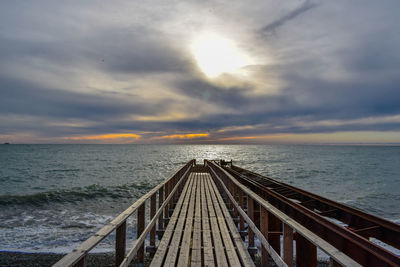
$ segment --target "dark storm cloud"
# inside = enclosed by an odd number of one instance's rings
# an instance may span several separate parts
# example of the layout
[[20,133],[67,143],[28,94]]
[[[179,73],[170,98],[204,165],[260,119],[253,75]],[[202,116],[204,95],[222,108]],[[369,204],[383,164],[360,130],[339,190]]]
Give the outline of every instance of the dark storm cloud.
[[98,58],[104,59],[104,69],[108,71],[127,73],[142,73],[142,74],[154,72],[178,72],[182,73],[187,72],[191,69],[191,61],[176,48],[172,47],[165,38],[163,38],[162,34],[154,30],[144,30],[142,29],[134,32],[128,31],[109,31],[98,38],[97,52]]
[[300,15],[317,6],[317,4],[309,0],[306,0],[299,6],[290,12],[286,14],[272,22],[262,28],[261,31],[264,33],[275,33],[276,29],[282,26],[289,21],[294,19]]
[[389,80],[377,81],[349,81],[345,82],[337,81],[328,81],[315,78],[306,79],[298,77],[286,77],[293,85],[289,88],[287,88],[286,93],[293,96],[301,106],[305,107],[313,111],[315,118],[326,118],[349,119],[360,118],[364,116],[375,116],[396,114],[400,113],[400,105],[398,105],[400,98],[400,92],[399,88],[400,78],[393,78]]
[[126,99],[124,95],[120,96],[117,95],[112,97],[99,94],[81,93],[57,89],[45,88],[41,85],[0,77],[0,93],[1,97],[0,114],[10,114],[40,116],[58,118],[59,120],[70,118],[100,119],[117,118],[131,114],[142,115],[156,114],[166,109],[166,103],[154,103],[150,104],[142,99],[139,95],[134,98]]
[[47,40],[25,39],[5,37],[0,35],[0,59],[4,61],[24,61],[28,64],[33,64],[32,61],[36,59],[41,59],[53,64],[65,67],[82,65],[112,73],[135,74],[171,72],[188,72],[191,68],[191,62],[181,53],[175,48],[168,44],[161,34],[154,30],[134,29],[117,29],[111,28],[102,30],[93,34],[90,39],[83,38],[72,43],[63,39]]
[[239,108],[244,105],[249,104],[249,99],[243,95],[243,91],[249,88],[232,87],[226,88],[219,86],[213,84],[205,80],[194,78],[192,79],[187,79],[182,81],[178,81],[175,85],[179,92],[180,93],[192,98],[205,101],[214,103],[218,105],[222,105],[226,107],[235,107]]

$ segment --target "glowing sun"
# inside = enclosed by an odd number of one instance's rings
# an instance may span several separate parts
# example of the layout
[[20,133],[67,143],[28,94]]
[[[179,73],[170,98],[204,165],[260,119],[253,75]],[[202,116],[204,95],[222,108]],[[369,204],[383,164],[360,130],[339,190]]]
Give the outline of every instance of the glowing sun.
[[211,78],[216,77],[223,73],[234,73],[239,71],[243,67],[250,64],[250,59],[242,52],[238,48],[233,41],[213,34],[209,34],[205,35],[201,35],[192,42],[191,46],[191,50],[198,65],[202,72],[207,76]]

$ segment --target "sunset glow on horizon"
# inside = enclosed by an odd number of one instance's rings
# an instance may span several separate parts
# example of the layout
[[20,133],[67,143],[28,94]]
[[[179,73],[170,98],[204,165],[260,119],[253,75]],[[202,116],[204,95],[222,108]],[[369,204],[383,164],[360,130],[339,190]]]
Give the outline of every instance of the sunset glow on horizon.
[[200,138],[207,137],[210,135],[207,133],[198,133],[194,134],[179,134],[167,135],[155,137],[153,139],[159,140],[162,139],[189,139]]
[[65,137],[65,139],[70,140],[105,140],[112,139],[127,138],[140,139],[141,137],[140,135],[134,134],[124,133],[126,134],[109,134],[101,135],[83,136],[69,137]]

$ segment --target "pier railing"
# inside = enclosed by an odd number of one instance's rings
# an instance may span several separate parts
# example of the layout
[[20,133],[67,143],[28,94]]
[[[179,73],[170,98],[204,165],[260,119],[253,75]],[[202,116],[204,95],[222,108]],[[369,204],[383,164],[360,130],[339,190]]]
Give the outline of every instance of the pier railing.
[[[155,250],[156,234],[156,229],[158,229],[160,239],[169,217],[170,211],[173,207],[173,203],[178,197],[181,191],[191,169],[196,163],[193,158],[173,175],[155,187],[139,199],[112,221],[64,257],[53,266],[87,266],[87,255],[95,246],[116,230],[115,251],[115,266],[128,266],[135,256],[138,263],[143,263],[145,250],[144,245],[146,239],[150,234],[149,242],[150,246],[148,248],[150,251]],[[126,237],[127,219],[136,212],[137,214],[137,221],[136,225],[137,235],[137,239],[132,247],[126,255]],[[151,220],[146,224],[145,216],[148,211]],[[147,206],[145,202],[149,202]],[[157,198],[158,200],[158,208],[157,205]]]
[[[361,266],[361,265],[323,239],[294,220],[241,183],[213,161],[205,161],[205,164],[210,168],[210,172],[217,186],[225,197],[232,208],[233,217],[239,218],[239,227],[241,232],[245,234],[245,222],[248,228],[247,235],[248,249],[254,252],[258,250],[255,244],[255,237],[257,237],[261,244],[261,262],[262,266],[268,266],[269,254],[278,266],[293,266],[293,241],[295,238],[297,251],[296,256],[296,266],[300,267],[305,266],[317,266],[317,247],[330,256],[331,260],[330,266]],[[283,234],[283,259],[269,242],[271,236],[279,236]],[[279,232],[280,227],[275,231],[271,231],[273,224],[283,224],[283,233]],[[256,214],[259,219],[259,227],[255,225],[256,218]]]

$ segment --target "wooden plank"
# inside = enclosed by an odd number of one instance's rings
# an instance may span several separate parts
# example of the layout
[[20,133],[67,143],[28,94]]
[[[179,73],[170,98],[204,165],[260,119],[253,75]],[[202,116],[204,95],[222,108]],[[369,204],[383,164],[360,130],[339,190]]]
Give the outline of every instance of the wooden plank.
[[[269,240],[268,229],[268,213],[266,209],[262,207],[260,207],[260,230],[263,235],[267,241]],[[261,261],[262,266],[269,266],[269,254],[265,247],[262,247],[261,252],[262,256]]]
[[293,265],[293,229],[289,226],[286,224],[284,224],[283,227],[283,259],[289,267],[292,267]]
[[[137,215],[137,238],[139,238],[141,234],[144,230],[145,226],[145,209],[146,205],[145,202],[138,208]],[[140,247],[137,253],[137,262],[139,263],[143,263],[144,259],[144,242]]]
[[237,248],[237,255],[240,259],[244,266],[255,266],[253,261],[250,256],[243,242],[235,224],[231,218],[228,210],[214,182],[208,173],[209,178],[208,180],[210,185],[213,187],[217,201],[221,210],[223,218],[227,226],[228,235],[230,231],[232,237],[228,236],[229,240],[232,242],[233,249]]
[[87,255],[86,255],[78,261],[74,266],[75,267],[86,267],[87,265]]
[[180,214],[183,209],[182,206],[184,201],[190,197],[193,179],[190,179],[192,175],[190,173],[189,178],[186,182],[185,186],[175,208],[174,212],[171,217],[170,222],[171,222],[166,229],[162,239],[160,242],[155,255],[150,265],[155,267],[157,266],[161,266],[167,252],[170,241],[173,234],[176,223]]
[[[214,204],[214,208],[217,216],[217,219],[220,230],[222,237],[222,239],[224,243],[225,249],[229,263],[232,266],[240,266],[240,261],[237,255],[228,230],[225,222],[225,218],[221,210],[219,201],[217,199],[215,195],[216,193],[219,194],[219,191],[215,192],[216,188],[214,188],[215,185],[213,181],[212,181],[211,178],[207,179],[209,188],[210,188],[211,197]],[[224,202],[221,204],[225,206]],[[228,218],[229,220],[230,218],[230,214]]]
[[201,193],[201,181],[203,178],[201,173],[198,173],[197,178],[196,198],[195,205],[194,223],[193,230],[192,246],[191,263],[192,266],[199,265],[201,265],[201,220],[202,216],[201,211],[201,202],[200,200],[201,196],[200,191]]
[[208,187],[208,182],[210,178],[206,179],[207,183],[206,190],[207,205],[209,212],[211,228],[212,237],[214,245],[214,250],[216,258],[217,264],[219,266],[228,266],[227,258],[225,256],[224,248],[219,229],[218,222],[214,208],[209,186]]
[[207,266],[211,267],[215,266],[213,249],[213,245],[212,243],[210,227],[209,212],[207,204],[206,191],[206,175],[204,174],[202,175],[201,184],[201,193],[202,199],[201,197],[202,215],[202,229],[203,241],[204,261],[204,265]]
[[[254,221],[254,201],[252,197],[248,196],[247,197],[247,212],[248,216],[253,223]],[[254,247],[254,233],[249,227],[248,229],[248,246],[250,247]]]
[[[158,207],[160,208],[162,205],[164,201],[164,189],[165,188],[161,187],[158,192],[159,192],[158,195],[159,193],[158,202]],[[164,228],[163,220],[164,216],[163,217],[163,212],[162,212],[158,219],[158,228],[159,230],[163,230]]]
[[330,258],[329,267],[341,267],[341,265],[334,260],[335,259]]
[[296,266],[299,267],[316,267],[318,262],[317,261],[317,247],[301,235],[297,235],[296,238]]
[[[153,219],[156,213],[156,193],[151,196],[150,205],[150,220]],[[155,224],[151,229],[150,232],[150,246],[155,246],[156,227],[156,225]]]
[[118,266],[121,264],[124,259],[126,251],[126,220],[124,223],[119,226],[116,230],[116,234],[115,253],[115,265]]
[[[243,210],[244,208],[244,196],[243,191],[239,189],[239,205]],[[244,231],[245,230],[244,225],[244,220],[243,215],[242,217],[239,213],[240,221],[239,227],[240,231]],[[243,236],[242,239],[245,240],[245,236]]]
[[[191,193],[188,198],[184,201],[182,209],[183,209],[179,217],[171,242],[165,261],[164,266],[175,266],[176,261],[178,261],[178,252],[182,235],[187,232],[191,234],[194,207],[195,197],[196,184],[197,180],[195,179],[195,175],[193,172],[192,175],[191,180],[193,180]],[[184,227],[188,227],[188,229],[184,230]],[[188,205],[188,209],[184,208]],[[186,220],[186,225],[184,224]]]
[[[180,216],[179,220],[182,220],[182,224],[185,223],[183,233],[182,243],[180,244],[181,250],[180,248],[179,260],[176,254],[175,258],[178,262],[178,266],[187,266],[189,261],[191,242],[191,237],[193,221],[194,205],[195,204],[196,192],[198,184],[197,173],[192,173],[193,184],[193,188],[190,196],[189,205],[188,211],[186,217],[186,221],[184,216]],[[178,251],[179,246],[180,236],[175,245],[173,252]],[[169,254],[172,252],[168,252],[168,256],[172,257],[174,256]],[[172,263],[173,259],[171,258],[170,262]]]
[[[282,232],[282,222],[275,216],[271,213],[269,213],[269,232]],[[280,235],[278,234],[274,235],[270,235],[269,240],[269,242],[274,249],[278,254],[280,254],[281,246]]]
[[[164,189],[165,194],[164,195],[164,199],[167,199],[168,195],[169,197],[170,190],[170,186],[169,186],[171,182],[172,181],[170,181],[166,183]],[[169,218],[169,201],[168,204],[165,206],[164,211],[164,218]],[[169,222],[170,221],[164,221],[164,228],[166,228]]]

